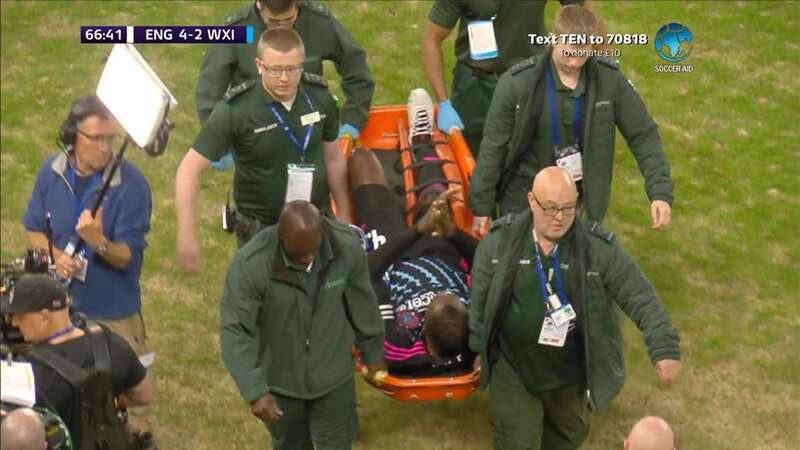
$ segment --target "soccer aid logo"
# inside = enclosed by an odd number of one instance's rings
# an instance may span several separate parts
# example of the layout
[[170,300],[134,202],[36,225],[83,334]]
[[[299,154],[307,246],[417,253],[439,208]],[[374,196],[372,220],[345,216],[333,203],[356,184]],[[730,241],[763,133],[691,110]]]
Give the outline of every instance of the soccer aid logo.
[[671,63],[679,63],[684,61],[688,58],[692,51],[693,45],[693,35],[688,28],[679,23],[670,23],[661,27],[656,34],[654,42],[655,49],[658,55],[664,60]]

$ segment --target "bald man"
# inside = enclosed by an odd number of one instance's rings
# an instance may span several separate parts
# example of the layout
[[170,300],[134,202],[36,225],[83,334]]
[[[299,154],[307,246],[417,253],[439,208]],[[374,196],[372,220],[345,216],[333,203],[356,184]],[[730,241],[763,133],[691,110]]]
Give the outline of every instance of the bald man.
[[0,449],[5,450],[45,450],[47,446],[45,431],[44,426],[36,412],[29,408],[18,408],[9,413],[3,420],[0,426]]
[[650,359],[662,384],[671,384],[680,369],[679,337],[650,283],[609,232],[592,222],[585,223],[575,217],[577,193],[572,176],[553,165],[536,174],[531,192],[527,192],[528,210],[503,217],[495,222],[478,248],[473,267],[469,347],[481,357],[481,386],[490,390],[489,412],[493,428],[493,446],[498,449],[518,448],[556,450],[577,449],[588,435],[591,410],[604,410],[620,391],[624,382],[624,364],[621,333],[617,318],[617,306],[643,331]]
[[624,450],[674,450],[674,437],[672,429],[664,419],[654,416],[648,416],[639,420],[632,428],[629,435],[624,441]]
[[261,231],[236,253],[228,271],[220,306],[221,346],[222,358],[242,397],[249,402],[252,414],[264,422],[272,437],[272,447],[278,449],[349,449],[355,422],[355,394],[351,348],[354,343],[359,349],[372,377],[376,371],[385,369],[383,349],[384,328],[378,312],[377,300],[371,286],[366,256],[356,236],[347,226],[322,216],[313,204],[303,201],[287,203],[278,220],[278,224]]

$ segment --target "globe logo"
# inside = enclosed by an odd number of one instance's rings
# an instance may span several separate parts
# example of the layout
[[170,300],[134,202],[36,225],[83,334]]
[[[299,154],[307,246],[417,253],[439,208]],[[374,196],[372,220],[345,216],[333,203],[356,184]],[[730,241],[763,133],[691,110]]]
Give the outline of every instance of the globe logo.
[[687,59],[692,52],[693,44],[693,35],[688,28],[679,23],[670,23],[661,27],[656,34],[654,42],[655,49],[657,53],[662,59],[671,63],[678,63]]

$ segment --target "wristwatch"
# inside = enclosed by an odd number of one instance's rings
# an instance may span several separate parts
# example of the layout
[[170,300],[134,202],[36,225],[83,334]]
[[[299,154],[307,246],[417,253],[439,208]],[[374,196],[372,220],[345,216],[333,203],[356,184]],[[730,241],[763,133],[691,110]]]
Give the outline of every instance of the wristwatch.
[[111,240],[105,239],[104,242],[95,249],[95,253],[96,253],[102,257],[108,251],[111,244]]

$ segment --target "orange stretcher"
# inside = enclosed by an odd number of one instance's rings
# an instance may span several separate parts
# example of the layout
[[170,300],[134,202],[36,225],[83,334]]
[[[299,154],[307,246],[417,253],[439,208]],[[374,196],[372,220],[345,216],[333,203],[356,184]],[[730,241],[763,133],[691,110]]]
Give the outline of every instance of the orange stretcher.
[[[379,385],[373,380],[365,378],[367,382],[388,396],[400,401],[417,403],[446,400],[460,400],[470,395],[479,387],[479,372],[474,370],[460,375],[411,378],[401,378],[388,374]],[[400,152],[401,167],[405,168],[412,164],[412,152],[402,150],[409,148],[408,135],[408,119],[405,105],[390,105],[371,108],[365,127],[359,135],[360,146],[376,152],[389,151]],[[436,153],[441,160],[448,161],[441,166],[445,179],[461,184],[464,195],[468,192],[470,178],[475,165],[472,155],[459,130],[453,130],[449,138],[439,130],[435,130],[434,139]],[[451,200],[449,206],[454,223],[464,232],[470,234],[472,225],[472,214],[466,206],[465,201]],[[402,170],[408,225],[412,224],[412,209],[416,201],[416,195],[412,189],[415,185],[413,170]],[[350,139],[342,139],[339,147],[347,159],[351,155],[355,145]],[[361,373],[363,366],[358,350],[354,348],[353,353],[356,372]]]

